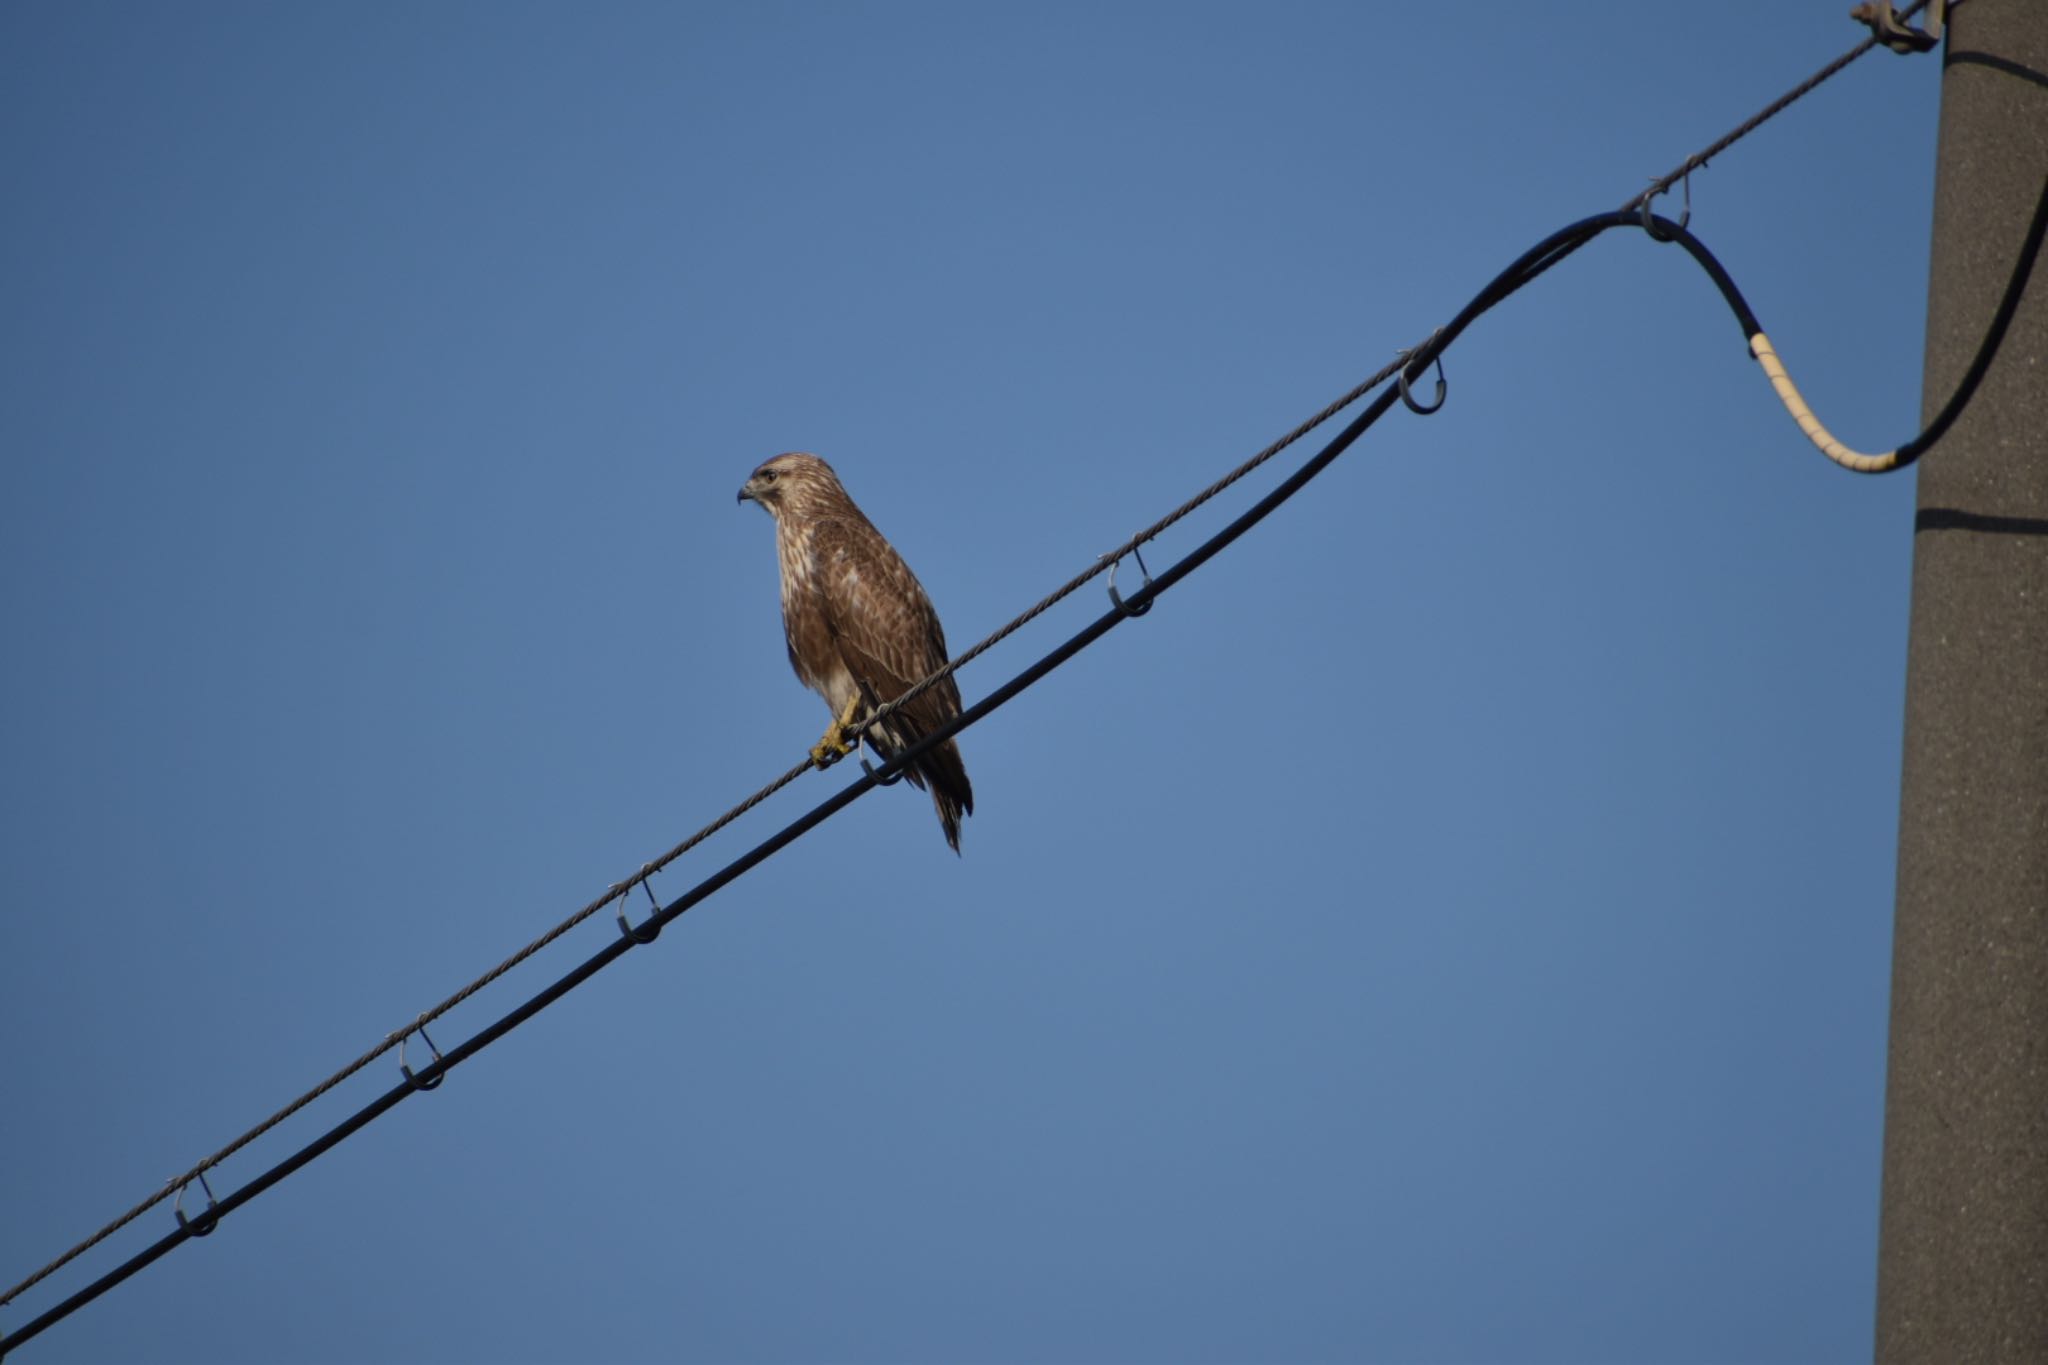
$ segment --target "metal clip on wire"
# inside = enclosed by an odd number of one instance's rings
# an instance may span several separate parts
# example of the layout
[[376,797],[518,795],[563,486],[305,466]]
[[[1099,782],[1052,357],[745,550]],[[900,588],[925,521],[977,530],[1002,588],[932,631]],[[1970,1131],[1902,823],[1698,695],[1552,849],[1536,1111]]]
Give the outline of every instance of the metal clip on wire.
[[662,927],[658,918],[660,907],[653,894],[647,879],[650,869],[644,866],[637,882],[646,894],[655,915],[646,923],[636,928],[628,923],[624,907],[630,893],[620,894],[617,921],[622,935],[637,944],[644,945],[654,942]]
[[1447,383],[1445,379],[1440,352],[1435,358],[1437,376],[1435,397],[1432,403],[1424,405],[1413,398],[1410,386],[1409,368],[1411,358],[1427,347],[1441,331],[1440,327],[1422,347],[1399,351],[1398,356],[1402,363],[1397,375],[1399,394],[1405,405],[1413,412],[1419,415],[1429,415],[1440,409],[1444,404],[1447,393]]
[[[859,759],[862,769],[869,777],[874,778],[879,786],[892,786],[901,782],[909,769],[901,769],[887,778],[878,776],[877,770],[864,756]],[[864,730],[860,742],[873,749],[877,757],[885,766],[889,760],[875,745]]]
[[425,1029],[426,1015],[423,1011],[416,1023],[415,1028],[400,1036],[400,1069],[407,1083],[415,1090],[424,1092],[437,1088],[445,1078],[445,1072],[434,1075],[431,1079],[422,1081],[405,1061],[405,1050],[407,1041],[411,1033],[416,1031],[433,1053],[435,1064],[441,1062],[441,1055]]
[[[1107,591],[1116,609],[1127,618],[1136,618],[1148,613],[1153,604],[1151,598],[1135,606],[1130,605],[1119,592],[1116,585],[1116,574],[1121,561],[1121,557],[1111,562]],[[1152,577],[1142,557],[1141,551],[1135,543],[1131,549],[1131,553],[1144,577],[1146,588],[1152,585]]]
[[193,1237],[204,1237],[214,1231],[218,1223],[218,1216],[215,1198],[203,1170],[195,1174],[207,1196],[207,1208],[196,1217],[188,1219],[182,1209],[182,1200],[189,1181],[180,1182],[173,1210],[178,1225]]
[[[1653,182],[1653,187],[1643,198],[1640,208],[1642,227],[1655,241],[1668,242],[1676,240],[1675,236],[1661,230],[1656,226],[1657,220],[1650,207],[1659,194],[1668,193],[1669,187],[1668,183]],[[1676,227],[1683,229],[1688,227],[1691,213],[1690,198],[1690,171],[1692,167],[1688,164],[1682,175],[1683,207]]]
[[1900,21],[1890,0],[1867,0],[1850,10],[1850,18],[1869,26],[1876,41],[1902,55],[1928,51],[1938,45],[1945,28],[1946,0],[1934,0],[1928,5],[1925,31],[1916,29]]

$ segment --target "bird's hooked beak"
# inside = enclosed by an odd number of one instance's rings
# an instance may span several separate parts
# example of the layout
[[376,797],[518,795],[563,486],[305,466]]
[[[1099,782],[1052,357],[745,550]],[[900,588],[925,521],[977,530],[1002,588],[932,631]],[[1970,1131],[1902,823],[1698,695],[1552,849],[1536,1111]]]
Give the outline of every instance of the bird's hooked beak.
[[738,502],[753,501],[765,511],[775,516],[780,500],[775,490],[778,483],[778,471],[771,468],[756,470],[741,487],[738,494]]

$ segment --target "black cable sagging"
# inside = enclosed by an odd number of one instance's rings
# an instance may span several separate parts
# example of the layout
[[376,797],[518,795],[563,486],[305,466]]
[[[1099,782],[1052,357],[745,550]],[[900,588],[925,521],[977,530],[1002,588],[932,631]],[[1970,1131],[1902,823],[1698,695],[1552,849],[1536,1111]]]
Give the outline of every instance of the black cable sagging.
[[[1657,239],[1679,243],[1713,280],[1747,336],[1760,329],[1731,277],[1697,238],[1679,224],[1640,212],[1655,188],[1623,209],[1589,218],[1553,234],[1518,258],[1431,338],[1129,540],[870,718],[870,724],[991,647],[1376,387],[1401,373],[1412,382],[1476,319],[1611,227],[1643,226]],[[852,783],[660,909],[642,928],[640,941],[650,941],[667,924],[902,770],[924,752],[977,722],[1144,608],[1298,492],[1398,401],[1399,389],[1389,384],[1325,447],[1245,513],[1075,635],[950,723]],[[383,1114],[417,1089],[431,1088],[451,1069],[558,999],[634,946],[635,939],[621,937],[546,988],[187,1222],[0,1341],[0,1355],[26,1341],[134,1274],[189,1237],[207,1235],[225,1217]],[[1990,365],[2019,302],[2048,223],[2048,185],[2044,188],[2017,267],[1976,358],[1949,402],[1928,428],[1900,451],[1908,462],[1936,442],[1967,404]],[[808,770],[800,764],[468,986],[420,1018],[429,1023]],[[394,1033],[355,1062],[9,1291],[5,1303],[386,1052],[411,1030]],[[1754,119],[1724,143],[1755,126]]]
[[[1631,208],[1595,215],[1553,233],[1519,256],[1427,341],[1375,377],[1381,391],[1330,442],[1245,512],[1068,639],[955,718],[840,790],[663,906],[632,934],[623,934],[551,984],[223,1198],[0,1341],[0,1355],[32,1338],[193,1237],[207,1235],[226,1217],[412,1095],[433,1088],[446,1073],[553,1003],[640,943],[651,943],[665,926],[913,763],[923,753],[983,719],[1150,604],[1301,491],[1399,400],[1396,373],[1417,380],[1474,321],[1598,235],[1618,227],[1644,227],[1655,239],[1679,244],[1713,281],[1746,338],[1761,328],[1730,274],[1696,236],[1676,222]],[[1916,456],[1934,443],[1962,411],[1991,365],[2024,289],[2048,226],[2048,184],[2044,184],[2020,257],[1983,343],[1959,388],[1926,430],[1902,448]],[[1059,592],[1053,601],[1096,576],[1115,555]],[[1158,533],[1155,527],[1125,543],[1119,557]]]
[[[1,1294],[0,1308],[287,1119],[391,1050],[413,1029],[433,1021],[490,984],[805,773],[812,765],[806,761],[792,768],[650,862],[438,1004],[420,1014],[412,1026],[392,1033],[361,1055]],[[1131,553],[1381,384],[1407,361],[1383,369],[1220,478],[1002,626],[869,719],[871,724],[954,672],[1105,571],[1116,560]],[[1877,46],[1873,38],[1862,41],[1634,196],[1624,207],[1637,210]],[[1523,284],[1563,261],[1588,238],[1573,239],[1530,267]],[[1917,0],[1897,16],[1907,20],[1923,8],[1927,0]]]
[[[1380,371],[1380,392],[1322,449],[1238,517],[1058,646],[963,712],[746,851],[650,916],[636,937],[624,934],[526,1001],[426,1065],[308,1143],[99,1278],[0,1341],[0,1354],[26,1341],[136,1273],[190,1237],[208,1234],[225,1217],[417,1092],[433,1087],[447,1072],[496,1041],[695,906],[913,763],[920,755],[983,719],[1164,594],[1298,493],[1398,401],[1399,387],[1387,381],[1403,370],[1413,381],[1475,320],[1594,236],[1617,227],[1650,226],[1661,239],[1679,242],[1708,273],[1745,329],[1753,329],[1754,319],[1732,280],[1704,245],[1678,223],[1625,208],[1582,220],[1546,237],[1499,274],[1448,323],[1400,362]],[[1126,552],[1147,537],[1142,535],[1126,545]]]

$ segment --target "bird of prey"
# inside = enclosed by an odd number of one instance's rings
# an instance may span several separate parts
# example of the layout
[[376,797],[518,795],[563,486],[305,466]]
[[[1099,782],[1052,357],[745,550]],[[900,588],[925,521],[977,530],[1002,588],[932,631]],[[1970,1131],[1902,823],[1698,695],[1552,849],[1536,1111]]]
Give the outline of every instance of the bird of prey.
[[[739,491],[739,501],[754,501],[775,518],[782,612],[788,657],[799,679],[822,696],[835,717],[810,755],[821,766],[853,750],[859,741],[846,738],[872,713],[945,664],[949,657],[939,618],[915,575],[847,494],[831,466],[813,454],[788,452],[761,463]],[[961,816],[973,812],[972,790],[957,746],[951,738],[920,755],[905,771],[914,785],[929,790],[948,844],[958,853]],[[962,699],[950,674],[878,723],[867,739],[886,760],[959,715]]]

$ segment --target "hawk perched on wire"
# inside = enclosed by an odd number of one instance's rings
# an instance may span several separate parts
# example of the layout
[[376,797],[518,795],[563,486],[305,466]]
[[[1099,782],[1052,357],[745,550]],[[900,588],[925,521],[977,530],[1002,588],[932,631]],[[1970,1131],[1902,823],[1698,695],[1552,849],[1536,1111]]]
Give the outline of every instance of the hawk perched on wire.
[[[783,618],[789,661],[800,680],[824,697],[835,717],[811,755],[821,765],[857,747],[845,737],[859,722],[945,664],[949,657],[938,616],[914,574],[846,493],[831,467],[816,455],[789,452],[760,464],[738,493],[740,501],[753,500],[775,517]],[[913,784],[930,792],[948,844],[958,853],[961,816],[973,810],[972,790],[956,744],[950,739],[919,756],[905,772]],[[868,742],[886,759],[959,715],[962,699],[950,674],[889,716],[868,733]]]

